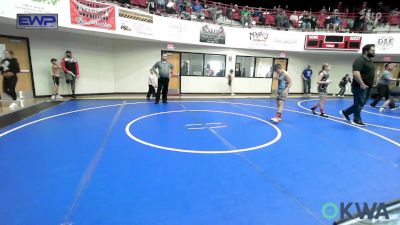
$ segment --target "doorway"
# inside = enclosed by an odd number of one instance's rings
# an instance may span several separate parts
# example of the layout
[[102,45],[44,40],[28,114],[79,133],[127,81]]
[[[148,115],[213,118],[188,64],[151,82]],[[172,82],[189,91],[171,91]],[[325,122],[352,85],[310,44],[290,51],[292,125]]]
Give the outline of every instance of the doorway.
[[[286,71],[288,66],[288,59],[286,58],[274,58],[273,63],[273,65],[278,64],[279,64],[283,67],[281,68]],[[276,93],[276,92],[278,85],[278,80],[274,79],[272,80],[271,93],[277,94]],[[275,76],[276,75],[274,71],[273,76]]]
[[180,53],[172,52],[167,52],[167,61],[172,64],[174,68],[173,70],[173,74],[170,79],[169,84],[168,94],[171,95],[180,95],[180,63],[181,55]]

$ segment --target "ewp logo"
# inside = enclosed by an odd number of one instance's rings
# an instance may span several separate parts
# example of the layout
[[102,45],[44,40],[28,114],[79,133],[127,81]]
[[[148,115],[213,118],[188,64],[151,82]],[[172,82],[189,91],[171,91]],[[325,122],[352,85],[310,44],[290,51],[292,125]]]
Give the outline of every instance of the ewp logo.
[[383,216],[385,219],[389,219],[389,216],[386,207],[385,203],[373,203],[372,207],[368,207],[368,203],[365,202],[361,204],[357,202],[353,203],[354,202],[345,203],[341,202],[340,205],[340,211],[338,207],[335,203],[327,203],[323,205],[322,211],[322,215],[327,219],[337,219],[340,212],[339,219],[343,220],[348,219],[355,219],[356,217],[351,214],[349,210],[353,205],[356,207],[356,211],[359,219],[364,220],[367,215],[367,219],[371,220],[374,219],[378,219]]
[[22,29],[57,29],[58,27],[58,15],[56,14],[17,14],[17,28]]

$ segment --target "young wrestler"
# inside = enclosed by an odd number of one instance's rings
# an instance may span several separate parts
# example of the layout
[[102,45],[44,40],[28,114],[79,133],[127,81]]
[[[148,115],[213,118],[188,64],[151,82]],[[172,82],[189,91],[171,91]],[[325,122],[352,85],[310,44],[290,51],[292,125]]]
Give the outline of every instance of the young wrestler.
[[278,107],[277,113],[275,117],[271,118],[271,121],[277,123],[281,121],[281,117],[283,109],[284,103],[288,95],[289,90],[292,84],[292,81],[288,73],[281,68],[283,67],[279,64],[275,64],[274,67],[274,72],[276,72],[276,74],[273,79],[277,80],[278,82],[277,95],[277,109]]

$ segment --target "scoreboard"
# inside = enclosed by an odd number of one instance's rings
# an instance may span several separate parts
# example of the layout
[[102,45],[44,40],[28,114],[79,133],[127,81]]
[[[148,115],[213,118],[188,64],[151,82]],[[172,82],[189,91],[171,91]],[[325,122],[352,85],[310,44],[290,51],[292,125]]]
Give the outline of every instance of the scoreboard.
[[312,49],[319,50],[334,50],[353,51],[357,51],[360,49],[361,45],[362,36],[348,35],[306,35],[305,45],[304,48],[307,49],[314,50]]

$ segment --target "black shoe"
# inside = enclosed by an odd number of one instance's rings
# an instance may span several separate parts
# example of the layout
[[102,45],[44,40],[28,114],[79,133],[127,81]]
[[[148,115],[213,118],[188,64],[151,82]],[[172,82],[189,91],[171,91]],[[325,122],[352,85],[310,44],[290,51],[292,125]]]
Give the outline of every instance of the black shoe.
[[159,104],[159,101],[155,101],[155,104]]
[[148,98],[147,96],[146,100],[150,100],[149,96]]
[[349,122],[350,122],[350,118],[348,114],[347,116],[343,111],[342,109],[340,112],[340,114]]
[[364,127],[367,125],[361,121],[353,121],[353,124],[360,127]]
[[75,95],[71,95],[73,96],[71,97],[75,99],[77,97]]
[[166,101],[162,101],[162,103],[169,103]]
[[321,113],[320,116],[326,118],[330,117],[324,113]]
[[317,115],[316,110],[315,112],[315,108],[311,108],[312,114]]

